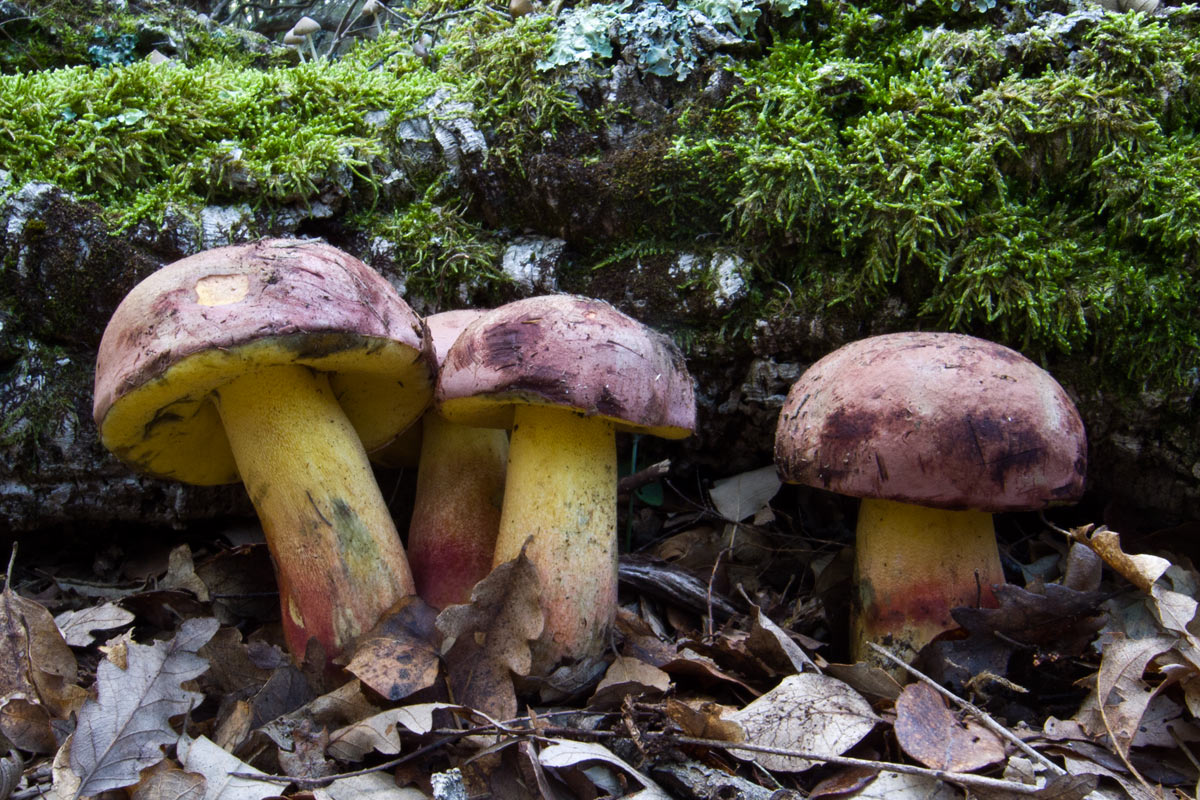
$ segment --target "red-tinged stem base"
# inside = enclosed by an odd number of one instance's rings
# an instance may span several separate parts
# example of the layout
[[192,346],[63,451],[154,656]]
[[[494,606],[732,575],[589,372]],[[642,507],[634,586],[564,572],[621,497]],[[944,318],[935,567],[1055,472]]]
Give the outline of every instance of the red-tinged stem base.
[[476,428],[448,422],[430,411],[423,419],[423,437],[413,514],[409,529],[408,555],[418,593],[431,606],[440,609],[449,605],[469,602],[472,589],[492,568],[504,490],[508,440],[504,430]]
[[910,664],[920,649],[941,633],[959,626],[949,614],[951,608],[963,606],[996,607],[992,586],[1004,582],[991,514],[978,511],[948,511],[884,500],[863,499],[859,510],[856,551],[856,592],[851,638],[854,659],[880,665],[888,663],[868,646],[869,641],[884,647]]

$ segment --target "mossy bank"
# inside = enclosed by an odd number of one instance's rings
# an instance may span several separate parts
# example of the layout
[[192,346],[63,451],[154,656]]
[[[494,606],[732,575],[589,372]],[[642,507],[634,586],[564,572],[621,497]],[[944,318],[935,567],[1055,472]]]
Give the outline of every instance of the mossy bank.
[[[604,297],[677,337],[701,378],[707,428],[689,455],[703,462],[718,438],[770,418],[774,395],[747,400],[747,384],[768,365],[781,375],[862,334],[916,327],[970,332],[1016,347],[1059,374],[1086,410],[1105,487],[1122,484],[1121,471],[1170,476],[1172,489],[1130,501],[1158,504],[1168,517],[1200,516],[1195,408],[1200,376],[1200,141],[1197,136],[1200,9],[1166,5],[1153,14],[1115,13],[1085,2],[875,3],[644,0],[639,3],[544,9],[514,20],[501,8],[462,2],[408,8],[379,35],[349,7],[344,28],[316,40],[322,58],[307,61],[264,38],[152,3],[154,23],[125,14],[105,36],[151,29],[167,34],[120,40],[127,50],[101,65],[51,3],[27,52],[6,49],[0,79],[0,147],[6,224],[0,249],[0,349],[9,397],[32,362],[88,364],[104,322],[122,293],[151,268],[201,248],[267,234],[320,235],[375,264],[423,311],[498,302],[556,288]],[[12,475],[36,483],[31,456],[55,430],[16,421],[62,418],[52,397],[26,392],[3,408]],[[65,227],[44,213],[51,188],[79,220]],[[768,458],[761,429],[738,456],[747,465]],[[73,238],[87,246],[47,248],[45,237]],[[44,291],[32,273],[54,275]],[[170,57],[152,64],[150,48]]]

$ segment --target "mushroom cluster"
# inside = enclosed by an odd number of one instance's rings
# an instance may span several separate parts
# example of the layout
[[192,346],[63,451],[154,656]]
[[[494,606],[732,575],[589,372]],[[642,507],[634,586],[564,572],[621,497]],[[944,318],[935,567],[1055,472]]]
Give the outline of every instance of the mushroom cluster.
[[[135,286],[116,309],[103,336],[97,360],[94,414],[103,444],[128,464],[149,475],[205,485],[242,481],[257,510],[277,572],[285,641],[295,657],[335,657],[402,597],[417,592],[436,608],[469,601],[472,588],[496,566],[526,552],[541,577],[547,631],[537,648],[537,669],[598,653],[616,609],[616,432],[633,431],[673,438],[689,435],[696,418],[692,387],[680,353],[668,340],[601,301],[569,296],[537,297],[490,311],[451,311],[420,320],[381,275],[345,253],[316,241],[266,240],[204,252],[168,265]],[[417,488],[406,553],[372,472],[368,455],[385,463],[419,463]]]
[[[526,553],[540,577],[544,633],[533,649],[535,672],[600,653],[617,607],[616,433],[631,432],[676,439],[691,434],[696,415],[693,387],[681,354],[671,341],[600,300],[568,295],[532,297],[489,311],[451,311],[420,320],[383,277],[356,259],[321,242],[277,239],[210,250],[168,265],[136,285],[116,309],[103,336],[97,359],[94,416],[103,444],[129,465],[148,474],[198,484],[243,482],[262,523],[278,577],[285,641],[295,656],[336,656],[402,597],[417,592],[436,608],[469,601],[472,589],[493,567]],[[991,518],[994,512],[1038,509],[1079,499],[1086,471],[1086,440],[1078,411],[1054,378],[1022,355],[995,343],[957,334],[909,332],[873,337],[847,345],[814,363],[792,386],[777,423],[776,460],[782,479],[859,498],[852,642],[856,659],[874,660],[867,644],[882,643],[907,660],[954,624],[952,607],[995,605],[993,587],[1004,581]],[[386,463],[420,463],[407,554],[372,473],[368,453]]]

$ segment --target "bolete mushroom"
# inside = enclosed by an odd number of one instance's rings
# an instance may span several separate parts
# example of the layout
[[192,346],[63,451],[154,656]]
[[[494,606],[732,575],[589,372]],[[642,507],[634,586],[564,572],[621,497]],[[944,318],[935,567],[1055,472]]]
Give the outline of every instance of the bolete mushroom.
[[423,324],[385,279],[357,259],[316,241],[267,240],[206,251],[161,268],[132,289],[116,309],[101,340],[96,369],[94,416],[103,444],[131,467],[155,476],[208,486],[242,480],[259,515],[277,572],[286,642],[294,656],[303,657],[311,638],[317,640],[331,659],[396,600],[414,591],[408,563],[387,507],[376,484],[364,449],[383,445],[418,418],[431,398],[434,364]]
[[[468,602],[474,585],[488,574],[492,567],[503,496],[508,440],[504,430],[463,425],[447,421],[432,409],[426,412],[421,423],[423,431],[414,507],[408,535],[408,553],[418,593],[427,603],[437,608]],[[485,312],[477,310],[455,310],[432,315],[425,319],[439,364],[443,362],[447,351],[465,327]]]
[[881,644],[909,662],[933,638],[956,626],[949,609],[960,606],[995,606],[992,586],[1004,582],[992,521],[993,512],[1033,510],[1074,501],[1082,494],[1086,469],[1086,441],[1082,422],[1072,401],[1049,374],[1022,355],[998,344],[960,334],[908,332],[873,337],[848,344],[816,362],[792,385],[778,420],[774,454],[782,479],[862,499],[857,522],[856,585],[851,641],[854,658],[879,663],[867,642]]
[[543,672],[561,659],[591,656],[601,649],[616,608],[616,431],[637,432],[674,439],[688,436],[694,427],[695,407],[692,384],[679,351],[670,340],[599,300],[558,295],[527,298],[490,311],[468,326],[449,349],[439,379],[435,397],[440,413],[455,423],[511,429],[504,499],[494,561],[497,565],[517,557],[528,540],[526,552],[540,576],[545,629],[534,649],[534,671]]

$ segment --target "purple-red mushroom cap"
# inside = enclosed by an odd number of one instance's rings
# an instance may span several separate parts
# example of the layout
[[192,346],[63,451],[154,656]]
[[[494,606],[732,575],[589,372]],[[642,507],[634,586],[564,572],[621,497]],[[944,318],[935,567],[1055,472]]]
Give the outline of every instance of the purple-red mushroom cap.
[[814,363],[792,386],[778,421],[775,457],[782,479],[860,498],[875,498],[950,510],[972,509],[991,512],[1033,510],[1077,500],[1083,492],[1087,463],[1087,445],[1083,424],[1073,402],[1051,375],[1021,354],[996,343],[954,333],[908,332],[872,337],[846,345]]
[[120,458],[144,473],[204,485],[238,482],[238,471],[218,413],[209,399],[214,390],[245,371],[281,364],[298,364],[329,375],[330,385],[367,451],[385,445],[418,418],[431,400],[436,369],[423,323],[383,277],[357,259],[321,242],[279,239],[208,250],[163,267],[132,289],[113,314],[98,351],[93,414],[104,444]]
[[600,300],[568,295],[550,295],[523,299],[488,312],[464,329],[443,363],[435,396],[441,414],[454,422],[485,427],[511,427],[515,405],[557,406],[612,422],[617,432],[643,433],[670,439],[686,438],[695,427],[695,403],[692,381],[679,351],[669,339]]

